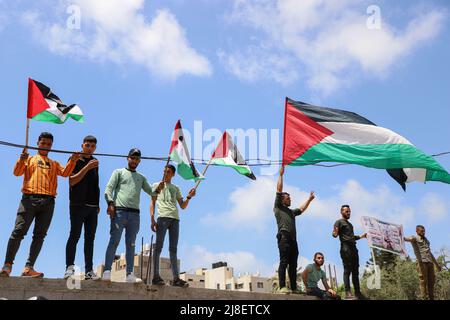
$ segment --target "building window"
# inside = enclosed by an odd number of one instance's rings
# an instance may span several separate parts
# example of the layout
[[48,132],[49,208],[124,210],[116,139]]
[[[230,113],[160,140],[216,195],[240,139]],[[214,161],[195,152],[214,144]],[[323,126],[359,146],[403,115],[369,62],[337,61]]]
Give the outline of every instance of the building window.
[[201,278],[200,282],[203,283],[206,281],[202,279]]
[[226,284],[226,290],[231,290],[231,284]]
[[237,283],[237,289],[243,289],[244,285],[243,283],[239,283],[238,285]]
[[264,288],[264,286],[263,282],[257,282],[257,288],[262,289]]
[[249,283],[249,290],[251,293],[252,289],[252,283]]
[[217,290],[220,290],[220,284],[217,284]]
[[188,281],[192,282],[194,280],[192,279],[188,279]]

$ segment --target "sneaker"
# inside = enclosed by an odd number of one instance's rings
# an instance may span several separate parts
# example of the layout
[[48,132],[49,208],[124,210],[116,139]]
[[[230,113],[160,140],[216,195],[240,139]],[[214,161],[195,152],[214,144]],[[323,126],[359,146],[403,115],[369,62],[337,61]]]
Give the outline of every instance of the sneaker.
[[75,274],[75,270],[73,265],[69,266],[68,266],[66,270],[64,275],[64,279],[67,279],[74,276]]
[[179,278],[172,280],[172,286],[184,287],[188,287],[190,285],[187,282]]
[[132,272],[131,274],[127,275],[126,278],[126,282],[129,283],[141,283],[143,282],[141,278],[136,277]]
[[279,288],[276,293],[279,294],[290,294],[290,290],[286,287],[281,287],[283,288]]
[[160,277],[154,277],[152,280],[152,284],[155,285],[159,285],[164,286],[165,284],[164,280]]
[[24,277],[38,278],[42,278],[44,277],[44,273],[35,271],[33,267],[29,266],[27,267],[25,267],[23,271],[21,276]]
[[9,277],[12,271],[12,264],[8,263],[5,263],[0,273],[0,277]]
[[90,271],[86,273],[85,274],[85,280],[92,280],[96,281],[101,279],[100,278],[94,271]]
[[101,280],[106,281],[111,281],[111,271],[107,270],[103,272],[103,275]]
[[359,300],[368,300],[370,299],[365,296],[360,292],[359,292],[355,294],[356,299]]
[[301,290],[297,288],[297,289],[292,290],[291,293],[294,294],[304,294],[306,293]]

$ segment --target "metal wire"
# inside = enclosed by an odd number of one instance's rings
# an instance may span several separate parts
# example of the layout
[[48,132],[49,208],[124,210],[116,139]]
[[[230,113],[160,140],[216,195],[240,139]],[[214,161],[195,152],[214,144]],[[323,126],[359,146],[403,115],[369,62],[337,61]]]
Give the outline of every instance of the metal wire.
[[[38,150],[43,150],[50,151],[55,153],[68,154],[72,154],[78,151],[73,151],[53,149],[52,150],[18,144],[0,140],[0,144],[7,147],[11,147],[23,149]],[[252,167],[256,167],[276,165],[281,165],[283,160],[273,160],[257,158],[255,159],[245,159],[247,165]],[[101,157],[110,157],[127,158],[128,155],[115,154],[105,153],[95,153],[94,156]],[[338,167],[342,166],[351,165],[344,163],[339,163],[335,164],[311,164],[314,166],[329,168]],[[167,161],[169,157],[154,157],[143,156],[140,158],[144,160],[159,161]],[[196,164],[206,165],[209,160],[201,159],[195,159],[195,158],[191,160]],[[446,152],[442,152],[437,154],[430,155],[433,157],[438,157],[450,154],[450,151]],[[210,164],[214,166],[216,164]]]

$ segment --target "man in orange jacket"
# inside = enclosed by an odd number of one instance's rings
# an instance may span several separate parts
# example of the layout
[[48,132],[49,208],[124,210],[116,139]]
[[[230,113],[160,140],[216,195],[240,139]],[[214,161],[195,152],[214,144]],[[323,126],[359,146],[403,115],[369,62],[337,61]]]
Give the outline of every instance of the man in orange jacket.
[[68,177],[72,172],[80,155],[78,153],[74,153],[65,167],[62,167],[59,163],[48,158],[48,154],[53,144],[53,135],[44,131],[39,137],[37,145],[39,149],[37,154],[29,158],[26,148],[22,153],[14,168],[14,176],[24,176],[23,186],[22,191],[23,195],[18,210],[14,229],[8,243],[5,261],[4,265],[0,273],[0,276],[7,277],[10,275],[15,257],[20,247],[21,242],[28,231],[33,221],[35,221],[33,233],[33,239],[30,247],[29,256],[21,276],[37,278],[43,277],[43,273],[34,270],[34,265],[42,246],[53,216],[57,186],[57,176]]

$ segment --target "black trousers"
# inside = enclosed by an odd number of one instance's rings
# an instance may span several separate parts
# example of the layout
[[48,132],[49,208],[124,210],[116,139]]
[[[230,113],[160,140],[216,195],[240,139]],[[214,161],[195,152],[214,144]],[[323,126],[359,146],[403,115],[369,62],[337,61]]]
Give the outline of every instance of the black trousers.
[[70,234],[66,246],[66,268],[74,264],[76,253],[76,247],[81,235],[83,225],[84,227],[84,244],[85,266],[85,271],[89,272],[93,270],[93,261],[94,243],[98,220],[98,207],[80,206],[70,206],[70,219],[71,225]]
[[22,199],[19,205],[14,229],[8,242],[5,260],[5,263],[13,264],[17,253],[20,247],[21,242],[26,235],[33,221],[35,221],[33,232],[33,237],[26,266],[30,266],[33,267],[40,252],[49,227],[51,223],[53,215],[55,203],[54,197],[34,195],[23,195]]
[[350,286],[350,273],[352,276],[352,281],[355,293],[360,293],[359,272],[359,258],[358,251],[355,244],[348,244],[342,243],[340,253],[343,263],[344,268],[344,272],[343,279],[346,293],[351,291]]
[[286,269],[288,269],[288,273],[290,282],[291,290],[297,289],[297,261],[299,253],[298,247],[296,239],[292,237],[288,232],[281,231],[277,235],[278,245],[280,257],[280,262],[278,270],[279,284],[279,288],[286,287]]

